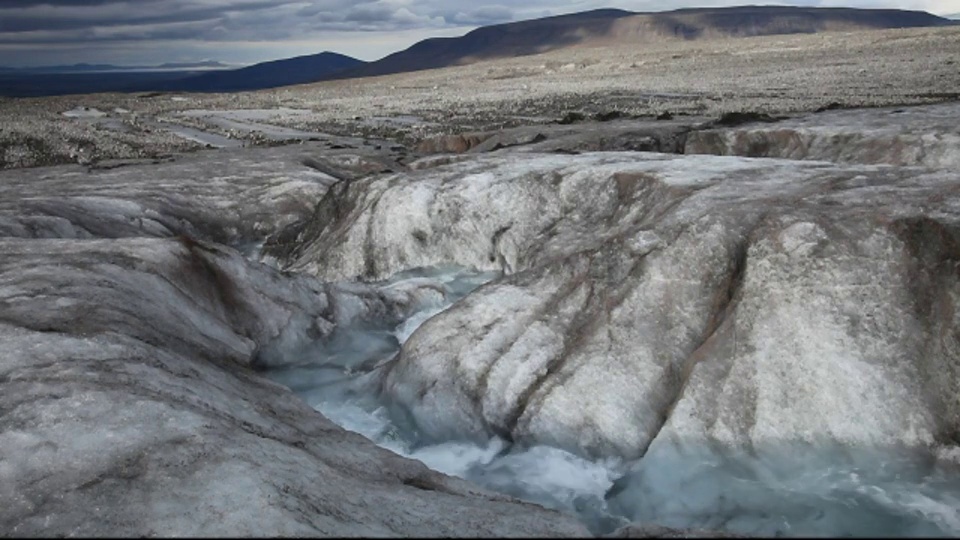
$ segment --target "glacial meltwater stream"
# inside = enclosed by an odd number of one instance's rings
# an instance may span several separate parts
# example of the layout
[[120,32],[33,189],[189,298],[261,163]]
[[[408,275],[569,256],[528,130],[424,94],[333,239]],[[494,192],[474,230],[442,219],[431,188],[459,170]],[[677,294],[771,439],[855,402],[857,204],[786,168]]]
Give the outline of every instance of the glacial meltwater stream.
[[379,392],[379,371],[421,324],[498,275],[451,267],[402,272],[383,285],[394,286],[412,280],[433,280],[444,299],[426,302],[400,325],[357,324],[336,329],[328,339],[301,350],[282,368],[269,369],[266,376],[291,388],[317,410],[346,429],[360,433],[381,446],[447,474],[461,477],[484,487],[578,516],[594,533],[603,534],[632,522],[764,536],[960,536],[960,472],[933,458],[905,451],[797,446],[753,449],[747,452],[669,443],[653,444],[645,457],[636,462],[593,461],[547,446],[524,447],[493,437],[486,443],[426,440]]

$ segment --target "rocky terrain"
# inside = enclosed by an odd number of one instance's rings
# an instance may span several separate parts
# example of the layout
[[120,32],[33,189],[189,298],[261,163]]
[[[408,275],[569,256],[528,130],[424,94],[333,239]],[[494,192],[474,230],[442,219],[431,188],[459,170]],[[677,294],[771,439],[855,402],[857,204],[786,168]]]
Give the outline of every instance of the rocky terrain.
[[[832,105],[842,107],[920,104],[956,99],[960,81],[960,27],[948,27],[670,42],[638,45],[601,45],[574,47],[542,54],[428,71],[233,94],[106,94],[34,99],[0,99],[0,168],[122,159],[153,159],[182,151],[230,144],[265,145],[332,135],[387,140],[410,147],[432,136],[556,122],[570,113],[635,115],[650,118],[663,114],[717,116],[727,112],[754,111],[775,114],[812,111]],[[98,110],[103,116],[63,115],[82,107]],[[236,110],[264,110],[237,123]],[[220,115],[198,115],[195,111],[220,111]],[[195,129],[211,135],[198,137]]]
[[0,522],[5,535],[613,536],[808,535],[957,536],[960,522],[960,104],[948,94],[958,88],[956,28],[802,36],[706,41],[665,50],[570,49],[532,57],[398,76],[232,95],[89,96],[0,102],[6,168],[0,179]]

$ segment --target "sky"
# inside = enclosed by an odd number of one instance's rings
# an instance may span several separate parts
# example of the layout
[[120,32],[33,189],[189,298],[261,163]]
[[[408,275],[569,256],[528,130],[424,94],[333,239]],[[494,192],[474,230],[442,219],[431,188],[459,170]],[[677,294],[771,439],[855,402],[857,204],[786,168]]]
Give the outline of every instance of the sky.
[[737,5],[753,3],[912,9],[943,15],[960,13],[960,0],[800,0],[786,1],[742,0],[677,0],[668,3],[661,0],[524,0],[520,3],[507,0],[0,0],[0,66],[16,67],[81,63],[107,63],[119,65],[150,65],[172,62],[216,60],[232,64],[246,64],[331,50],[365,60],[375,60],[428,37],[458,36],[480,26],[609,7],[641,12],[690,7]]

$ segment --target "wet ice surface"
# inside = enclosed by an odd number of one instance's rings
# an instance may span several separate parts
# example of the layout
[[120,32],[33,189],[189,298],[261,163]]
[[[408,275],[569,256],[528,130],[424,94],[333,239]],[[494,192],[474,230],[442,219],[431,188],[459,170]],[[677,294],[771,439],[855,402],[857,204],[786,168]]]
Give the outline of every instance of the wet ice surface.
[[635,521],[652,522],[671,527],[690,527],[763,536],[956,537],[960,532],[960,489],[955,466],[952,470],[937,465],[928,457],[906,450],[845,448],[824,446],[815,449],[784,445],[745,452],[728,451],[722,454],[702,446],[680,450],[674,445],[660,445],[635,464],[632,471],[619,480],[608,496],[611,512],[625,515]]
[[178,113],[181,117],[201,119],[210,124],[223,129],[230,129],[249,133],[258,132],[268,139],[277,140],[298,139],[305,139],[329,136],[325,133],[300,130],[278,126],[266,123],[273,119],[295,117],[310,114],[310,110],[281,107],[275,109],[223,110],[189,110]]
[[147,124],[157,128],[166,130],[173,134],[182,138],[217,148],[234,148],[243,146],[243,141],[226,137],[216,134],[172,123],[171,122],[146,122]]
[[97,118],[105,116],[107,114],[97,109],[83,106],[60,113],[64,116],[70,118]]
[[372,127],[395,126],[413,126],[417,125],[426,126],[434,126],[439,125],[435,122],[427,121],[420,116],[410,115],[398,115],[394,116],[374,116],[366,118],[359,122],[360,125]]
[[289,360],[292,366],[266,371],[268,377],[291,388],[317,410],[342,427],[364,435],[378,444],[399,454],[419,460],[436,470],[470,480],[479,485],[552,508],[582,515],[588,523],[604,523],[609,530],[627,522],[621,518],[607,518],[602,510],[604,494],[622,473],[617,463],[594,463],[558,449],[543,446],[521,448],[494,437],[483,445],[462,441],[426,441],[404,420],[402,411],[391,410],[388,404],[380,399],[376,366],[394,356],[402,344],[422,324],[479,286],[497,277],[497,273],[480,273],[457,267],[446,267],[400,273],[384,283],[401,285],[404,281],[430,278],[444,284],[447,294],[442,302],[427,302],[403,323],[393,327],[361,325],[340,329],[327,341],[297,352]]
[[180,114],[187,117],[198,117],[217,116],[239,121],[265,121],[282,116],[297,116],[309,114],[313,111],[306,109],[297,109],[285,107],[278,107],[269,109],[244,109],[222,110],[213,110],[197,109],[182,111]]
[[121,119],[108,117],[100,119],[96,122],[96,126],[106,129],[119,132],[128,133],[134,133],[135,131],[132,127],[124,123]]
[[602,534],[632,522],[766,536],[960,536],[960,465],[939,463],[928,454],[901,450],[856,449],[825,446],[791,445],[740,452],[707,444],[656,440],[642,460],[633,463],[588,460],[560,449],[543,446],[524,447],[493,437],[486,443],[426,440],[396,408],[379,395],[379,369],[424,322],[496,276],[454,266],[402,272],[382,284],[397,287],[414,280],[436,280],[445,291],[443,300],[427,300],[399,325],[354,325],[337,330],[329,340],[292,352],[286,367],[269,370],[266,376],[291,388],[317,410],[341,426],[364,435],[386,449],[420,461],[441,472],[463,478],[489,489],[576,515],[595,533]]

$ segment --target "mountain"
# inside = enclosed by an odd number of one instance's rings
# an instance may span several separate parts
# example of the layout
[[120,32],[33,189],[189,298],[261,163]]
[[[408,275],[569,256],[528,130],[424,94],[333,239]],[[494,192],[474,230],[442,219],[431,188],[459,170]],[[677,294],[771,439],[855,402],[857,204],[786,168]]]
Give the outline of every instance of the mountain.
[[605,34],[617,19],[632,16],[633,12],[614,9],[602,9],[591,11],[477,28],[461,37],[443,38],[430,38],[419,42],[404,50],[358,68],[343,72],[332,78],[347,78],[379,75],[444,67],[485,59],[536,54],[578,43],[584,34]]
[[205,92],[225,92],[254,90],[314,82],[321,80],[337,72],[365,65],[363,61],[333,52],[323,53],[261,63],[235,70],[211,72],[160,83],[151,83],[139,90],[155,90]]
[[220,69],[224,64],[209,61],[193,64],[166,64],[149,68],[82,64],[20,70],[0,69],[0,95],[14,96],[119,91],[228,92],[254,90],[331,80],[381,75],[453,66],[488,59],[529,55],[575,45],[612,44],[642,45],[662,41],[876,29],[954,25],[960,22],[922,12],[890,9],[820,8],[781,6],[741,6],[724,8],[695,8],[653,13],[637,13],[615,9],[604,9],[478,28],[460,37],[425,39],[406,49],[370,63],[332,52],[272,61],[238,69]]
[[955,22],[925,12],[890,9],[824,8],[810,8],[786,6],[741,6],[726,8],[691,8],[662,13],[639,15],[619,22],[613,30],[614,36],[621,39],[627,39],[631,36],[656,38],[675,37],[690,39],[725,37],[743,37],[769,35],[902,28],[946,26]]
[[109,92],[168,91],[185,92],[224,92],[254,90],[319,81],[338,71],[364,65],[363,61],[331,52],[267,62],[237,69],[222,69],[224,64],[211,61],[196,63],[168,63],[160,66],[120,68],[116,66],[81,64],[70,66],[54,66],[16,69],[0,68],[0,95],[14,97],[29,97],[71,94]]
[[484,27],[474,30],[460,37],[427,39],[377,61],[331,76],[336,79],[381,75],[458,65],[485,59],[535,54],[578,44],[621,43],[647,43],[669,39],[687,40],[720,37],[741,37],[778,34],[812,33],[827,31],[939,26],[957,23],[925,12],[888,9],[816,8],[784,6],[740,6],[738,7],[681,9],[667,12],[637,13],[622,10],[606,9]]

